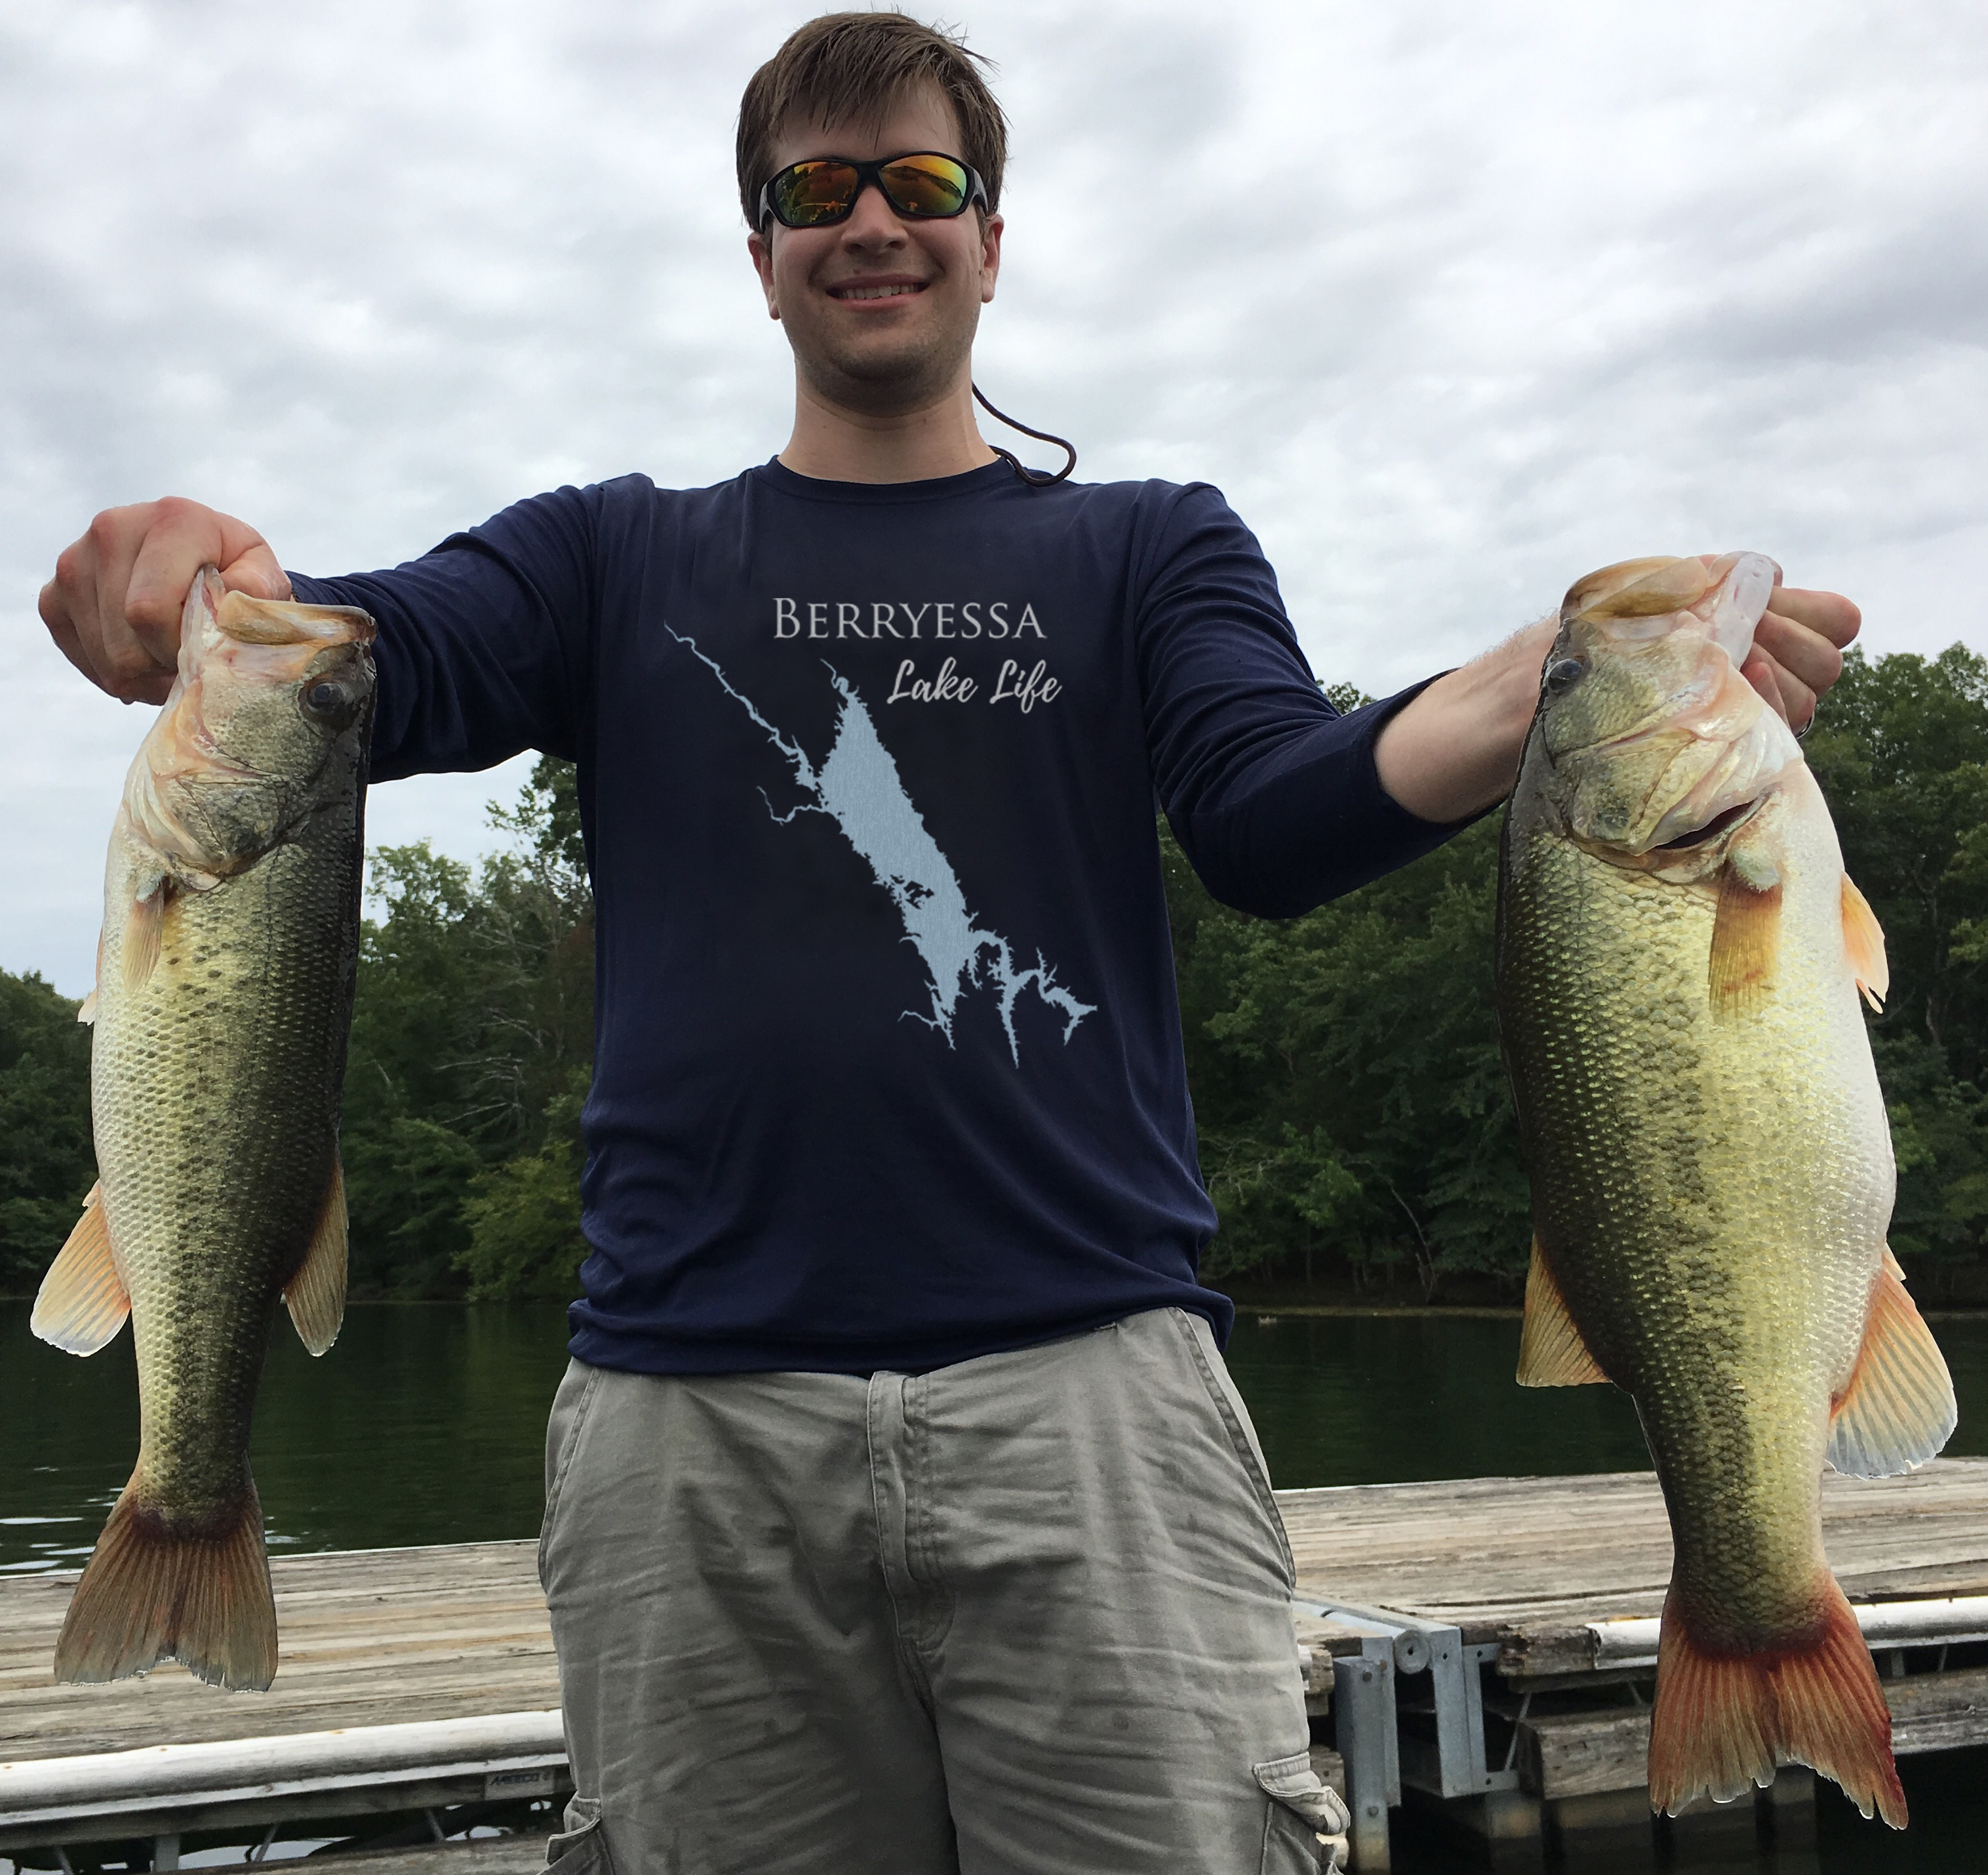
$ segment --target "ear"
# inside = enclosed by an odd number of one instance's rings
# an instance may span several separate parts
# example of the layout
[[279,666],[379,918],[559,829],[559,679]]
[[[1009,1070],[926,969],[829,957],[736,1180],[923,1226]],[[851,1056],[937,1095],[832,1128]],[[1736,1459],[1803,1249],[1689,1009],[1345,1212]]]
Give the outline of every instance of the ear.
[[769,318],[777,321],[780,316],[776,296],[770,242],[759,232],[749,232],[747,239],[748,249],[760,282],[766,300]]
[[1000,261],[1001,242],[1006,224],[999,212],[988,215],[983,231],[982,244],[981,301],[984,305],[994,299]]

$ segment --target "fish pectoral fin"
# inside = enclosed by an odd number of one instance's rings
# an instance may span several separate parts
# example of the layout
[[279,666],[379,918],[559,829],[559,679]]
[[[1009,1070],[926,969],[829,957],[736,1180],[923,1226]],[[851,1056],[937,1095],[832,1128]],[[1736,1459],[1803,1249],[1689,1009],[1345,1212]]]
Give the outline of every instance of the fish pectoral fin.
[[30,1320],[33,1333],[52,1345],[80,1356],[94,1353],[115,1338],[130,1312],[130,1299],[112,1253],[99,1182],[86,1197],[83,1213],[43,1279]]
[[1863,895],[1846,873],[1842,880],[1842,919],[1846,953],[1858,987],[1872,1009],[1881,1012],[1889,985],[1888,958],[1882,928]]
[[1519,1386],[1530,1387],[1572,1386],[1607,1382],[1610,1378],[1595,1359],[1570,1315],[1537,1234],[1533,1238],[1526,1294],[1522,1340],[1516,1379]]
[[124,987],[134,990],[148,982],[157,963],[161,953],[163,922],[171,888],[170,879],[162,878],[147,892],[134,899],[128,912],[122,956]]
[[283,1299],[300,1338],[309,1354],[320,1356],[333,1345],[341,1328],[347,1280],[347,1215],[340,1161],[335,1156],[332,1175],[316,1229],[299,1265],[283,1291]]
[[1833,1405],[1827,1461],[1840,1473],[1866,1477],[1895,1476],[1936,1457],[1954,1430],[1957,1416],[1955,1393],[1942,1354],[1905,1288],[1903,1273],[1887,1247],[1872,1290],[1863,1342],[1848,1383]]
[[1777,877],[1762,884],[1747,876],[1747,870],[1729,861],[1720,874],[1718,901],[1709,963],[1709,994],[1714,1015],[1726,1016],[1747,1012],[1757,1006],[1773,982],[1779,952],[1782,888]]

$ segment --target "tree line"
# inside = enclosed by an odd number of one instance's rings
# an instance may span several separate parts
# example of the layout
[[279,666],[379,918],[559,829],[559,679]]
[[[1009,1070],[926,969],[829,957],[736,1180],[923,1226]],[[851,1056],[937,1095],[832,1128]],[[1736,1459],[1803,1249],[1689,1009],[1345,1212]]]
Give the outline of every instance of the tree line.
[[[1526,1191],[1497,1041],[1492,980],[1498,816],[1491,816],[1411,867],[1299,919],[1260,921],[1214,902],[1162,827],[1161,847],[1203,1169],[1222,1226],[1203,1262],[1211,1281],[1253,1294],[1378,1288],[1422,1298],[1517,1295],[1530,1242]],[[492,811],[506,847],[473,868],[418,844],[372,853],[342,1128],[356,1295],[569,1298],[585,1247],[580,1229],[580,1110],[590,1071],[593,919],[571,767],[544,760],[512,807]],[[1988,665],[1958,645],[1936,657],[1852,655],[1806,746],[1841,832],[1847,865],[1886,929],[1892,990],[1870,1033],[1892,1122],[1900,1180],[1891,1241],[1926,1296],[1988,1294]],[[88,1029],[39,976],[0,973],[0,1292],[32,1293],[94,1176],[88,1129]]]

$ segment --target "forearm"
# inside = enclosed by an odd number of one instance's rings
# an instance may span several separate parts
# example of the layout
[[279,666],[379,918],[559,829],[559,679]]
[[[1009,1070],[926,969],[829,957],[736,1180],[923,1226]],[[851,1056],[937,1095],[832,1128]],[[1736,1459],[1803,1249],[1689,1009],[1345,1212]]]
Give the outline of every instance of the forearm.
[[1510,793],[1537,698],[1541,668],[1557,631],[1557,620],[1550,618],[1525,628],[1471,662],[1436,680],[1399,711],[1386,726],[1374,748],[1374,760],[1381,786],[1393,801],[1422,820],[1443,824],[1460,821],[1483,811]]

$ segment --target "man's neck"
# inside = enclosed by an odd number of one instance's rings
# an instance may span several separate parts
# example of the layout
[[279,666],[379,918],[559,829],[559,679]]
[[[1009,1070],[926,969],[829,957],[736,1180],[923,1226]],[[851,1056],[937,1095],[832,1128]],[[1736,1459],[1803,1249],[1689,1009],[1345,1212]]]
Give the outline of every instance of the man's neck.
[[798,381],[794,431],[778,459],[797,474],[821,479],[884,484],[930,479],[967,472],[998,459],[979,434],[973,415],[970,379],[965,379],[929,405],[902,412],[880,415],[851,409],[830,399],[803,379]]

